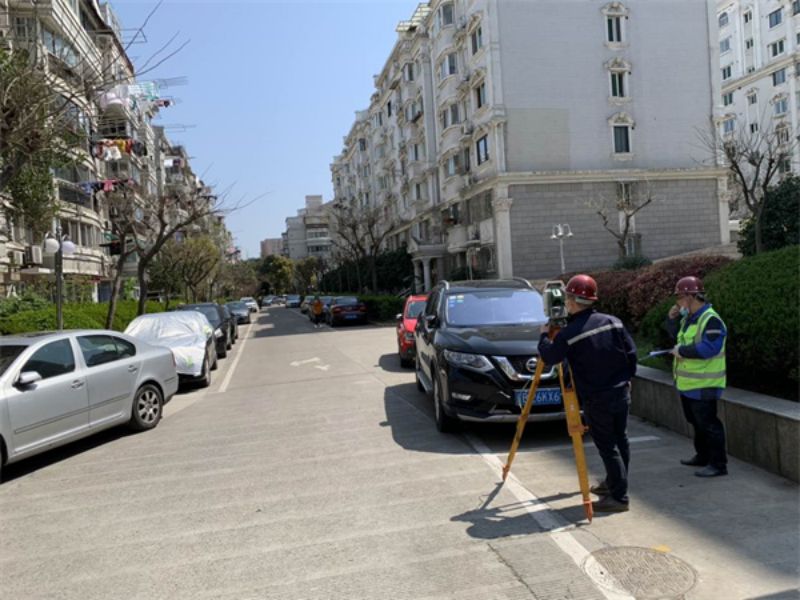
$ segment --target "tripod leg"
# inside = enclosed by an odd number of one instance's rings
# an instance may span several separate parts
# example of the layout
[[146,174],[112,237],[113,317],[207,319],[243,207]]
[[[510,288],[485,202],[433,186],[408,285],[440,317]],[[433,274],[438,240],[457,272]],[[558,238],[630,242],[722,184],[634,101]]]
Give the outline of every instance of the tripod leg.
[[506,464],[503,468],[502,477],[503,481],[505,481],[515,456],[531,410],[544,367],[544,361],[539,360],[535,371],[534,376],[525,405],[522,410],[517,423],[515,436],[510,449]]
[[593,516],[593,508],[590,496],[589,483],[583,440],[583,435],[586,430],[581,420],[579,403],[572,380],[569,387],[566,386],[564,378],[563,365],[559,365],[558,370],[566,416],[568,433],[571,437],[584,509],[587,519],[591,523]]

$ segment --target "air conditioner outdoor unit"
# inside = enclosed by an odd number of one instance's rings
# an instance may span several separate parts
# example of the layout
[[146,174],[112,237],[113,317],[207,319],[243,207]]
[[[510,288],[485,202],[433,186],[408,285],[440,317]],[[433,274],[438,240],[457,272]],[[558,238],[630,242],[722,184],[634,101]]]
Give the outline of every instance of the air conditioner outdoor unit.
[[31,245],[26,247],[25,252],[24,260],[25,264],[34,265],[41,265],[43,262],[43,255],[42,248],[38,246]]

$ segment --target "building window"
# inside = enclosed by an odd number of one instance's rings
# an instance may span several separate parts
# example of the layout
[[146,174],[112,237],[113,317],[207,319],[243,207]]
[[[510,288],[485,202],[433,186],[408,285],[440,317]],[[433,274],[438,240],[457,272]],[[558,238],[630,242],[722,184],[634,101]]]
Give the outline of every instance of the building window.
[[367,139],[361,138],[357,141],[359,141],[359,149],[362,151],[366,151],[367,147],[366,140]]
[[748,11],[743,14],[743,19],[745,24],[749,23],[752,19],[752,15],[751,11]]
[[404,72],[405,80],[409,82],[413,82],[415,74],[414,63],[406,63],[404,68]]
[[439,17],[440,27],[444,27],[448,26],[453,25],[454,21],[454,7],[452,2],[446,2],[440,6],[439,13]]
[[722,79],[725,80],[731,78],[732,74],[732,66],[730,65],[726,65],[728,66],[723,67],[721,71],[722,71]]
[[721,28],[727,26],[729,22],[729,18],[727,12],[722,12],[724,13],[720,14],[718,20],[720,29]]
[[773,58],[778,56],[784,53],[785,43],[783,39],[782,39],[768,45],[769,55]]
[[32,41],[36,39],[36,24],[34,18],[20,17],[14,17],[14,29],[15,35],[18,40]]
[[419,200],[423,198],[423,188],[421,183],[416,183],[414,187],[414,198],[415,200]]
[[471,46],[472,54],[476,54],[483,46],[482,35],[482,28],[480,25],[472,31],[471,36]]
[[460,173],[460,157],[457,153],[449,157],[446,162],[445,168],[447,177],[451,177],[456,175]]
[[730,93],[723,94],[722,99],[723,102],[723,106],[728,106],[732,104],[733,104],[733,92],[728,92]]
[[788,127],[780,127],[776,129],[776,137],[779,144],[788,144],[790,140],[790,133]]
[[747,96],[749,105],[753,105],[757,103],[757,94],[753,93],[752,93]]
[[793,0],[792,5],[792,15],[795,15],[800,14],[800,0]]
[[489,160],[488,141],[488,137],[489,136],[485,135],[476,142],[476,146],[477,164],[480,165],[488,161]]
[[630,126],[626,125],[616,125],[613,127],[614,139],[614,152],[618,154],[626,154],[630,153]]
[[449,53],[442,61],[440,64],[440,79],[442,80],[449,76],[457,74],[457,59],[455,53]]
[[748,50],[753,48],[754,43],[752,38],[748,38],[745,42],[745,48],[748,49]]
[[780,157],[780,160],[778,168],[779,172],[782,174],[788,173],[791,169],[791,154],[786,156]]
[[622,16],[609,16],[607,19],[607,41],[611,43],[622,43],[623,39],[622,32]]
[[777,99],[774,103],[774,115],[779,116],[786,114],[788,111],[788,99],[785,97]]
[[774,86],[782,84],[786,81],[786,75],[785,68],[779,70],[772,73],[772,81]]
[[475,89],[475,100],[476,110],[480,109],[486,105],[486,84],[484,80]]
[[731,38],[730,36],[720,41],[720,54],[730,51],[731,47]]
[[419,143],[415,143],[413,144],[412,153],[413,159],[414,161],[418,161],[420,160],[422,155],[422,151],[421,144]]
[[613,72],[610,74],[611,82],[611,93],[612,97],[622,98],[626,97],[626,93],[625,72]]
[[782,7],[768,14],[769,28],[773,28],[782,23]]
[[749,126],[750,133],[757,133],[759,129],[758,123],[751,123]]
[[735,119],[731,118],[723,121],[723,134],[732,134],[735,130]]

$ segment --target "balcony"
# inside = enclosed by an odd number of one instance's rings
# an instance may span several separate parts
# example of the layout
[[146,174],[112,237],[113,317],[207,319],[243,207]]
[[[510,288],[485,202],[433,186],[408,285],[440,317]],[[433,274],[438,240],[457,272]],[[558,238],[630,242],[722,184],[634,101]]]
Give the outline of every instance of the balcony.
[[461,224],[459,225],[455,225],[449,228],[447,232],[447,248],[449,253],[456,253],[460,251],[463,251],[466,246],[467,238],[467,229],[466,225]]

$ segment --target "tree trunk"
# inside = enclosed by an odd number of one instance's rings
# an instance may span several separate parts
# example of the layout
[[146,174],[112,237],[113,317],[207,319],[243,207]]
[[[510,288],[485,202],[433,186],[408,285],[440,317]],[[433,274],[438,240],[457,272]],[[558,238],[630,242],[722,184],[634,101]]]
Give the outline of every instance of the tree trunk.
[[759,254],[763,251],[762,242],[762,227],[761,210],[755,217],[754,229],[755,239],[755,253]]
[[377,264],[377,260],[374,254],[370,256],[370,264],[372,280],[372,293],[377,295],[378,291],[378,285]]
[[121,289],[122,277],[122,272],[126,256],[122,253],[117,261],[116,270],[112,285],[111,296],[109,302],[109,306],[106,321],[106,329],[112,329],[118,301]]
[[139,290],[140,296],[138,301],[137,314],[140,316],[146,313],[147,294],[146,267],[145,263],[141,260],[141,256],[137,269],[137,275],[139,286]]

